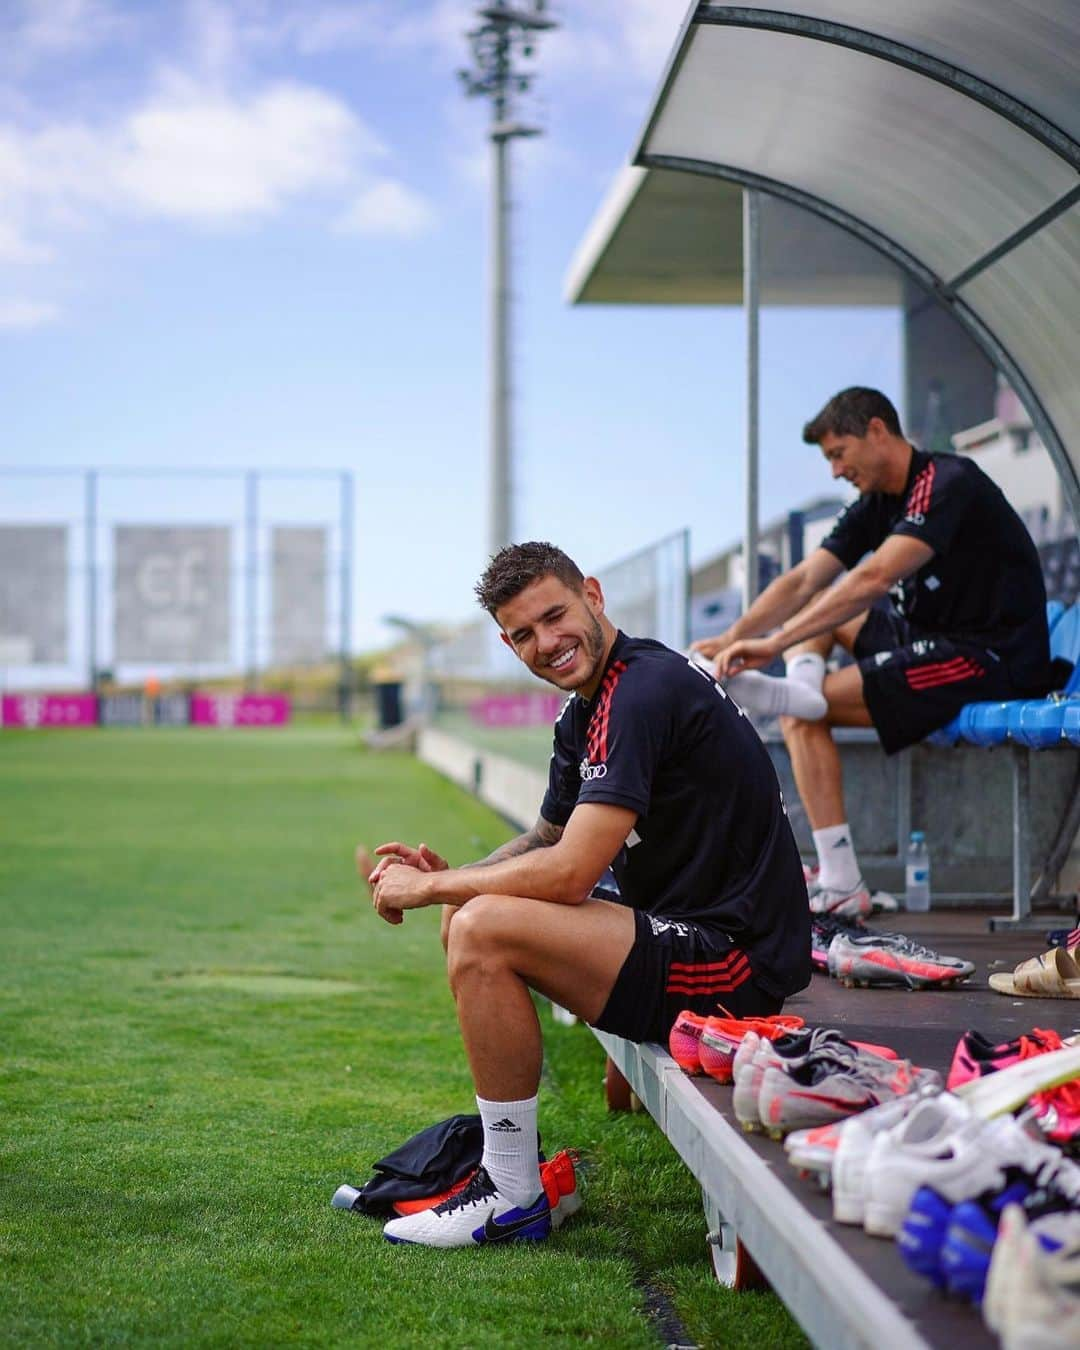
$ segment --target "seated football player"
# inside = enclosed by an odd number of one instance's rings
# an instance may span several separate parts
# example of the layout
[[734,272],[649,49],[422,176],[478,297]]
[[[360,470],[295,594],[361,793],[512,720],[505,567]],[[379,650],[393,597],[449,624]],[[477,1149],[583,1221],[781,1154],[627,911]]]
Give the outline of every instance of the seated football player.
[[[831,532],[808,557],[772,582],[729,630],[694,644],[737,700],[751,712],[779,713],[796,783],[813,832],[819,869],[809,897],[814,912],[854,919],[877,907],[896,908],[893,898],[869,890],[858,865],[844,801],[840,760],[831,727],[874,727],[887,754],[920,741],[970,702],[1042,696],[1053,686],[1043,580],[1037,550],[1021,519],[998,488],[969,456],[921,452],[904,437],[894,405],[877,390],[853,386],[835,395],[803,429],[803,441],[819,447],[835,478],[845,478],[861,494],[843,511]],[[825,661],[835,644],[852,653],[856,663],[827,675]],[[783,655],[787,676],[773,679],[760,671]]]
[[[535,825],[479,863],[455,869],[426,845],[385,842],[371,877],[375,911],[390,924],[401,924],[411,909],[442,904],[449,977],[483,1122],[483,1162],[467,1188],[438,1207],[388,1222],[384,1231],[389,1240],[445,1247],[548,1237],[551,1214],[538,1172],[537,1099],[543,1048],[533,991],[568,1009],[589,1024],[634,1041],[665,1041],[680,1010],[743,1016],[773,1014],[810,979],[809,909],[802,868],[772,763],[752,726],[709,673],[656,641],[627,637],[606,618],[601,586],[555,546],[536,542],[506,547],[493,558],[475,590],[506,643],[533,673],[570,695],[556,723],[549,781]],[[593,889],[611,866],[619,884],[619,900],[595,898]]]

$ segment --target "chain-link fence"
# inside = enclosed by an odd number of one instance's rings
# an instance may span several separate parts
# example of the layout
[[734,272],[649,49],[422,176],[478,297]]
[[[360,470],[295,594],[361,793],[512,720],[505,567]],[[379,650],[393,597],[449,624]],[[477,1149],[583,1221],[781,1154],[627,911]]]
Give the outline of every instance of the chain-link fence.
[[252,687],[262,671],[337,665],[342,690],[347,689],[352,579],[352,477],[346,472],[310,470],[25,470],[4,470],[0,549],[0,688],[29,690],[60,687],[97,689],[106,683],[193,682],[240,676]]

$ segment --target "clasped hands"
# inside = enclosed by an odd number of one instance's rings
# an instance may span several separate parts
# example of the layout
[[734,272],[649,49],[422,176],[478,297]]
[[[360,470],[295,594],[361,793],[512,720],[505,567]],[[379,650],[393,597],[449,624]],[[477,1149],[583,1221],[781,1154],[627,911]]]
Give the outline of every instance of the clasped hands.
[[416,849],[394,840],[379,846],[373,851],[381,859],[367,879],[372,889],[373,906],[381,918],[393,925],[402,924],[404,917],[403,910],[421,907],[433,903],[424,884],[425,874],[448,869],[448,862],[422,842]]

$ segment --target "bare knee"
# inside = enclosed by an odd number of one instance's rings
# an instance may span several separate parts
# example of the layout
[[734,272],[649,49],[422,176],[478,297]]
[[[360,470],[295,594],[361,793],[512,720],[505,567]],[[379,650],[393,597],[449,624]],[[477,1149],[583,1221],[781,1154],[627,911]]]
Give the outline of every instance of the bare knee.
[[830,631],[795,644],[784,651],[785,660],[794,656],[806,653],[814,653],[827,658],[836,642],[836,634]]
[[796,744],[805,746],[831,739],[830,723],[827,715],[824,719],[808,721],[789,715],[781,715],[778,720],[782,736],[789,750]]
[[456,994],[463,977],[491,970],[502,964],[499,935],[505,913],[505,897],[483,895],[475,897],[455,911],[446,925],[447,937],[448,972],[451,990]]

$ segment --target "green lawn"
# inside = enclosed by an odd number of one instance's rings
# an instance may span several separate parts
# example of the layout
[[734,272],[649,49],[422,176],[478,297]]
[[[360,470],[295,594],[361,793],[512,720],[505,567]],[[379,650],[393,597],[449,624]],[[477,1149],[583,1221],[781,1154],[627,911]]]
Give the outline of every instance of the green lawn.
[[601,1099],[602,1052],[585,1029],[550,1026],[540,1122],[547,1145],[585,1147],[593,1158],[585,1209],[546,1246],[440,1253],[385,1244],[378,1224],[329,1207],[340,1181],[363,1182],[372,1161],[419,1127],[474,1104],[442,972],[435,913],[413,914],[402,928],[383,926],[359,900],[350,865],[353,844],[397,835],[426,840],[458,862],[483,855],[507,835],[497,817],[408,757],[368,755],[339,727],[276,732],[127,731],[0,733],[0,971],[0,1341],[5,1345],[202,1345],[559,1346],[586,1342],[655,1347],[666,1336],[645,1309],[666,1296],[690,1338],[703,1345],[803,1345],[803,1338],[774,1298],[728,1296],[710,1278],[696,1186],[647,1117],[607,1117]]

